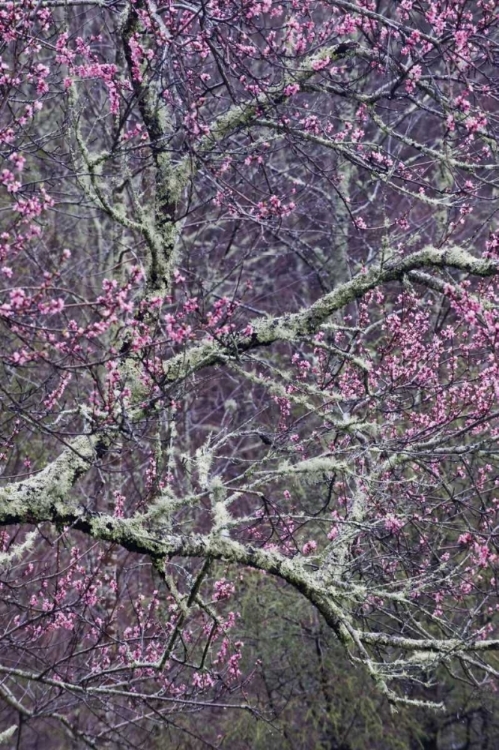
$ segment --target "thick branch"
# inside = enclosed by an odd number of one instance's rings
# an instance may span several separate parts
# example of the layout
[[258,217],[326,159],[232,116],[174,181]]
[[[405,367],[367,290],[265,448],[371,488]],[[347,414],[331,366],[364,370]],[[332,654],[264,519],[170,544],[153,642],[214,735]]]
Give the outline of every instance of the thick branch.
[[59,521],[72,514],[72,504],[69,497],[72,488],[79,478],[92,466],[108,445],[108,440],[105,436],[80,436],[51,463],[36,476],[0,488],[0,525],[9,525],[21,523],[36,523],[44,521]]
[[317,333],[321,325],[335,312],[342,309],[351,302],[362,297],[368,292],[388,282],[401,279],[413,271],[423,268],[453,268],[479,276],[486,277],[499,273],[499,265],[495,260],[485,259],[478,259],[463,249],[456,247],[441,249],[429,247],[405,257],[395,257],[360,274],[322,297],[309,307],[296,313],[283,315],[277,318],[255,319],[250,325],[252,333],[248,335],[235,335],[226,342],[202,344],[168,361],[165,366],[166,382],[174,382],[185,378],[188,374],[207,366],[223,362],[228,357],[235,356],[261,346],[267,346],[278,341],[293,341],[301,337]]
[[358,635],[364,644],[397,648],[406,651],[418,651],[438,653],[442,653],[450,655],[455,655],[460,652],[478,652],[499,651],[499,640],[478,640],[444,639],[418,639],[389,635],[383,633],[365,632]]

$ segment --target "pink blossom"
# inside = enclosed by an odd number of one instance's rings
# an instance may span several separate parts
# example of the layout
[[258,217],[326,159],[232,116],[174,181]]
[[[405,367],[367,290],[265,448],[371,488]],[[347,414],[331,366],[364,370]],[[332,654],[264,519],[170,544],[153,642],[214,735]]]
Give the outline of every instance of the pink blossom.
[[317,543],[313,540],[309,540],[303,545],[302,550],[302,555],[307,556],[314,552],[317,548]]

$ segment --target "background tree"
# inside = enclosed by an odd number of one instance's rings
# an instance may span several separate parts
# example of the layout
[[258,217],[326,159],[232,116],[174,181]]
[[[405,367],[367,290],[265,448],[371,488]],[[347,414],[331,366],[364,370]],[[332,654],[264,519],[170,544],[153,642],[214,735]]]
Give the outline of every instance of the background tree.
[[[262,674],[238,635],[249,615],[240,607],[256,576],[274,576],[315,610],[349,663],[370,675],[382,701],[416,707],[441,703],[443,676],[497,688],[498,396],[497,115],[498,22],[494,2],[289,2],[32,0],[0,3],[1,72],[0,319],[2,594],[0,657],[3,739],[20,747],[47,746],[138,747],[145,741],[223,744],[230,733],[221,711],[256,711]],[[313,681],[302,675],[305,695],[319,681],[327,704],[329,664],[318,659]],[[193,716],[205,710],[220,720],[215,736]],[[331,739],[329,723],[310,715],[319,743]]]

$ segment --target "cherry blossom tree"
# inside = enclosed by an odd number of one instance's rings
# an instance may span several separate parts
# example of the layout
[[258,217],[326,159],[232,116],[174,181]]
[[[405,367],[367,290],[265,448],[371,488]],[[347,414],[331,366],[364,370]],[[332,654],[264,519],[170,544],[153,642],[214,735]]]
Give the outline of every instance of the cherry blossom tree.
[[364,670],[378,691],[394,704],[425,705],[424,687],[442,666],[455,678],[496,690],[498,670],[499,475],[497,461],[499,374],[499,270],[497,116],[499,25],[494,0],[352,0],[11,0],[0,3],[1,72],[0,173],[1,466],[0,521],[2,528],[0,657],[1,741],[30,749],[49,737],[53,747],[163,747],[170,737],[222,747],[224,733],[193,738],[188,715],[205,710],[254,711],[248,691],[259,670],[238,638],[239,601],[256,576],[273,576],[315,608],[355,669]]

